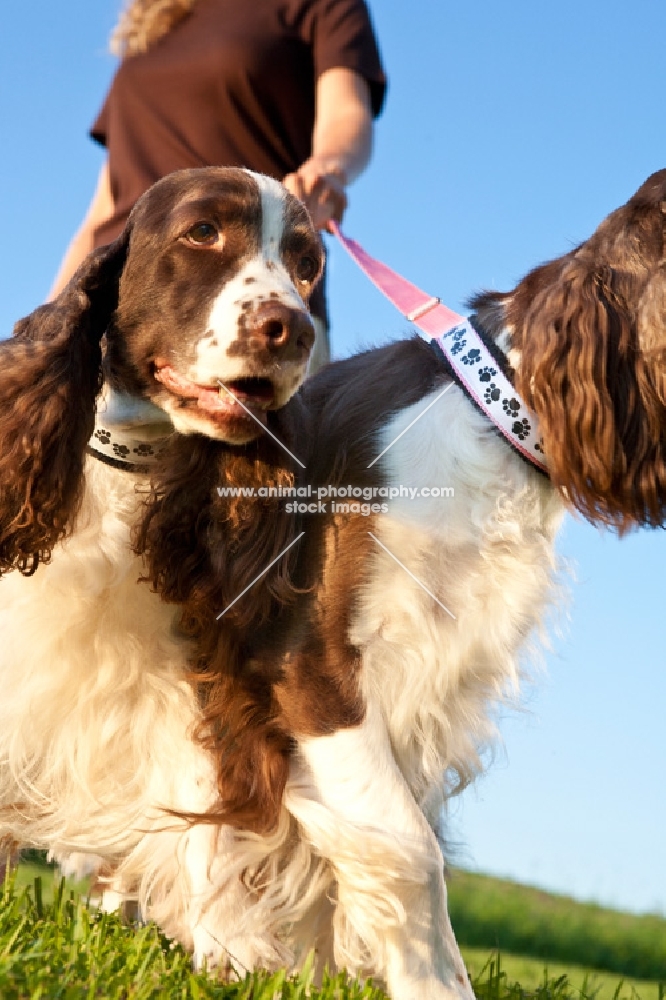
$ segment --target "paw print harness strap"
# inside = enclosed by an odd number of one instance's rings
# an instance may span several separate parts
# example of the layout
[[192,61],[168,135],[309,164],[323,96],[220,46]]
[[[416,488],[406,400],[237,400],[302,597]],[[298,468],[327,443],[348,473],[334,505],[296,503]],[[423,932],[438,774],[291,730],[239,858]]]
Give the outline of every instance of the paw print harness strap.
[[437,297],[431,297],[367,253],[357,242],[344,236],[337,225],[332,221],[331,230],[364,273],[419,331],[445,361],[454,379],[474,404],[492,423],[518,454],[547,476],[548,470],[541,444],[537,420],[514,389],[507,359],[494,341],[469,319],[454,312],[443,305]]

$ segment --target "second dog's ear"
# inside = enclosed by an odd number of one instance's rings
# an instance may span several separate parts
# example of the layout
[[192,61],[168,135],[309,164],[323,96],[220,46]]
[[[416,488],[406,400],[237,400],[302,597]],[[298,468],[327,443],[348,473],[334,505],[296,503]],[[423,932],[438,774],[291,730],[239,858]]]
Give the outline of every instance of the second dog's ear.
[[551,480],[562,492],[565,498],[593,523],[604,523],[622,532],[639,525],[659,526],[664,520],[664,465],[661,449],[662,407],[656,402],[654,387],[646,385],[646,363],[639,351],[638,321],[640,289],[629,288],[625,273],[591,259],[574,256],[562,269],[558,277],[535,294],[526,313],[521,338],[521,362],[517,388],[538,418]]
[[0,343],[0,573],[16,568],[29,575],[50,558],[51,550],[71,526],[79,504],[85,448],[94,428],[95,400],[101,386],[101,339],[117,306],[119,278],[126,258],[130,234],[129,225],[113,244],[91,252],[56,299],[40,307],[16,324],[13,337]]

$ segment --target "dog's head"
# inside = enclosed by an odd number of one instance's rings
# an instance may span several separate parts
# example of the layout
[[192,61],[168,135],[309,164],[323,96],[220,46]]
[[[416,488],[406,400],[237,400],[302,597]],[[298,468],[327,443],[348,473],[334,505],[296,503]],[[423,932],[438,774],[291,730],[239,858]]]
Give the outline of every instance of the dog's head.
[[609,215],[587,241],[561,258],[534,270],[507,296],[500,297],[518,357],[517,388],[538,417],[551,478],[570,502],[590,520],[611,525],[622,531],[637,525],[662,526],[666,519],[666,169],[652,175],[626,204]]
[[156,184],[137,202],[123,232],[113,244],[90,253],[60,296],[16,324],[13,338],[0,344],[0,571],[17,567],[28,573],[49,557],[53,546],[71,526],[80,498],[85,446],[93,431],[96,399],[102,383],[102,338],[106,333],[107,347],[103,370],[111,388],[159,407],[183,435],[195,433],[240,446],[261,435],[268,410],[282,408],[304,379],[315,334],[306,303],[322,269],[322,246],[304,207],[276,181],[239,169],[207,168],[173,173]]
[[179,433],[196,433],[234,444],[243,444],[259,435],[268,410],[282,408],[304,380],[315,331],[306,304],[322,269],[322,246],[304,207],[275,180],[238,169],[209,168],[175,172],[154,185],[136,205],[127,224],[131,230],[127,257],[120,281],[118,306],[107,334],[109,379],[114,387],[145,397],[165,411]]

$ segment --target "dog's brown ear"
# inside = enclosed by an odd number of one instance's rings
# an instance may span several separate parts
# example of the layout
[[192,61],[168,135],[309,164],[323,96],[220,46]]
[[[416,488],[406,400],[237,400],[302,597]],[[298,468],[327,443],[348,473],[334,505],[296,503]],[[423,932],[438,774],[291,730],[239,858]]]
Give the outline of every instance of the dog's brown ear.
[[537,290],[516,329],[521,358],[517,387],[538,417],[551,479],[564,495],[588,520],[613,526],[621,532],[635,525],[658,525],[663,522],[665,486],[663,408],[647,385],[639,342],[638,315],[643,282],[624,272],[574,256],[564,263],[557,277]]
[[125,261],[129,239],[129,228],[113,243],[90,253],[56,300],[40,307],[16,324],[13,337],[0,343],[0,573],[16,568],[28,576],[49,559],[53,547],[70,527],[79,505],[85,447],[94,427],[95,400],[101,386],[101,339],[117,305],[119,277]]

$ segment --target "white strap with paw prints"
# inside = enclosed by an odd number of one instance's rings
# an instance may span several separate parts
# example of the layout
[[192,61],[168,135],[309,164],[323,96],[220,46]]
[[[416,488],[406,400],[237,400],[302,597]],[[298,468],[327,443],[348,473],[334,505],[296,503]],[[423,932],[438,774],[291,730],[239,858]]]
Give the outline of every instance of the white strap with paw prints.
[[529,411],[483,339],[468,319],[464,319],[431,340],[443,354],[456,380],[476,405],[492,422],[514,448],[543,472],[547,474],[547,467],[541,445],[537,420],[533,413]]

